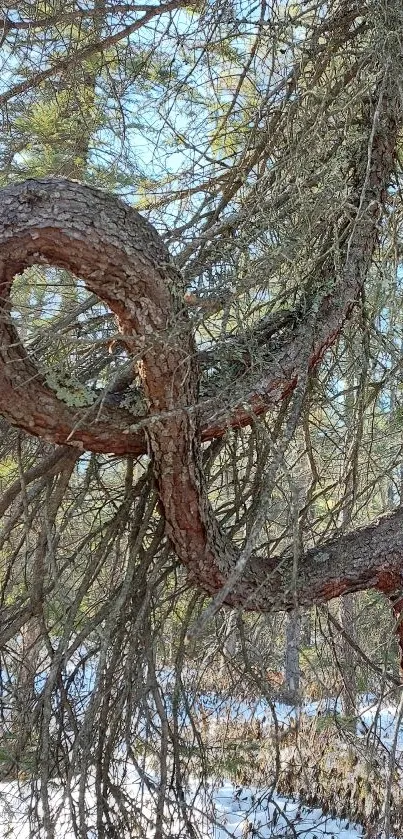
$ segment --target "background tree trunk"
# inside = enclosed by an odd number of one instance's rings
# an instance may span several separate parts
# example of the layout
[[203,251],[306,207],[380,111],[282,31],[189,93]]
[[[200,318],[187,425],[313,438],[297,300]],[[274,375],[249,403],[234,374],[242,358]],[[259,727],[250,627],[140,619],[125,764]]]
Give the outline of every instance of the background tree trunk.
[[[342,713],[345,717],[350,718],[354,717],[356,713],[357,684],[355,672],[355,660],[354,653],[348,639],[342,636],[340,640],[341,656],[341,665],[342,687],[340,696]],[[350,638],[354,639],[355,635],[354,612],[355,595],[346,595],[346,597],[341,598],[339,602],[339,621],[346,633]]]
[[288,695],[296,701],[299,697],[300,687],[300,674],[299,651],[301,623],[301,617],[298,610],[294,610],[288,615],[286,629],[285,673],[285,689]]

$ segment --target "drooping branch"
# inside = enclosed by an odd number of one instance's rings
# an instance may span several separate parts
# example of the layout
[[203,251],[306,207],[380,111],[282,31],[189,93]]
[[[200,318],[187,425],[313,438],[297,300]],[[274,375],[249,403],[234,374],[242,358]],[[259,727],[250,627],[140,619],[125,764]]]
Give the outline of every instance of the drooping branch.
[[[275,354],[263,380],[249,397],[249,407],[235,403],[228,411],[204,414],[199,428],[197,353],[183,297],[183,282],[157,232],[145,219],[117,199],[91,188],[61,179],[43,179],[3,189],[0,202],[1,315],[0,326],[0,411],[10,422],[52,442],[118,454],[145,452],[145,436],[131,430],[133,416],[117,410],[71,409],[58,399],[33,365],[20,342],[10,315],[10,289],[15,274],[40,261],[68,269],[84,280],[88,289],[98,295],[115,313],[120,329],[142,361],[141,372],[149,408],[146,431],[169,538],[180,560],[187,565],[195,582],[211,594],[220,590],[237,563],[238,552],[221,531],[209,505],[200,463],[200,436],[207,440],[223,434],[230,424],[238,427],[280,400],[295,387],[302,372],[301,358],[309,357],[309,367],[314,367],[339,333],[362,288],[377,241],[378,225],[383,198],[393,167],[400,103],[389,76],[378,92],[353,187],[352,203],[356,213],[344,236],[343,263],[335,279],[327,262],[318,281],[319,291],[305,321],[290,330],[287,341]],[[297,582],[291,575],[289,560],[252,558],[225,601],[252,609],[287,608],[298,602],[307,605],[371,586],[390,592],[398,584],[401,559],[398,536],[400,515],[333,542],[318,551],[310,551],[301,561]]]
[[63,447],[55,450],[49,455],[41,460],[22,474],[22,476],[10,484],[0,498],[0,519],[4,514],[8,508],[18,496],[23,486],[25,487],[37,479],[45,475],[55,474],[61,471],[64,467],[64,461],[71,458],[71,447]]

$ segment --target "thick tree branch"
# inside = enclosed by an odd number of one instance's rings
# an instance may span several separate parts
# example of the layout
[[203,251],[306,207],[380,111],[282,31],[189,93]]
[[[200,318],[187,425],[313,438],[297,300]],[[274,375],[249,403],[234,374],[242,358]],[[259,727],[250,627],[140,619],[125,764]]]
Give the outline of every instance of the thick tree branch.
[[301,359],[306,357],[308,327],[314,323],[314,341],[309,353],[309,368],[314,369],[326,351],[335,341],[358,299],[372,261],[373,254],[378,239],[379,221],[387,187],[394,167],[395,147],[400,126],[401,98],[390,77],[380,87],[373,104],[373,111],[367,127],[367,135],[363,143],[360,158],[356,164],[349,207],[356,211],[351,221],[341,219],[339,235],[341,243],[340,260],[341,268],[337,277],[333,257],[324,260],[315,283],[316,293],[297,325],[292,321],[289,329],[284,330],[279,348],[272,353],[266,374],[243,398],[244,409],[238,405],[226,406],[214,416],[203,416],[203,426],[207,426],[209,438],[220,436],[229,427],[241,427],[249,424],[253,415],[258,416],[277,403],[294,388],[301,373],[300,367]]
[[[292,609],[297,601],[298,605],[309,606],[326,602],[335,597],[350,593],[374,588],[389,596],[403,588],[403,510],[399,509],[393,513],[383,516],[375,523],[329,541],[309,550],[300,558],[296,580],[292,557],[253,560],[237,590],[233,592],[231,603],[261,610]],[[255,594],[245,598],[244,594],[246,586]]]
[[[2,316],[0,324],[0,409],[8,421],[50,441],[119,454],[144,451],[144,438],[129,429],[133,419],[122,412],[105,411],[98,421],[95,409],[72,410],[57,399],[28,358],[11,321],[9,295],[13,277],[34,263],[43,262],[71,270],[113,310],[126,342],[132,343],[133,354],[142,358],[141,373],[149,406],[146,433],[169,538],[180,560],[187,565],[195,582],[211,594],[220,591],[240,559],[237,550],[223,535],[209,505],[201,465],[196,353],[191,324],[183,300],[183,282],[157,232],[139,214],[111,196],[91,188],[61,179],[45,179],[3,189],[0,202],[0,285]],[[235,405],[229,411],[203,415],[203,439],[222,435],[229,424],[242,425],[293,390],[303,372],[300,361],[308,357],[312,369],[338,335],[360,293],[377,241],[379,219],[384,195],[393,167],[400,103],[392,78],[386,75],[368,122],[368,135],[355,174],[352,199],[355,203],[355,216],[344,237],[344,259],[338,277],[333,277],[329,263],[324,263],[305,321],[290,331],[288,342],[274,355],[264,380],[250,397],[251,410]],[[301,572],[295,582],[290,560],[252,558],[225,601],[258,610],[295,607],[296,600],[306,606],[348,592],[374,586],[389,593],[399,585],[401,556],[398,540],[402,513],[306,554],[300,565]],[[315,335],[307,346],[307,335]]]

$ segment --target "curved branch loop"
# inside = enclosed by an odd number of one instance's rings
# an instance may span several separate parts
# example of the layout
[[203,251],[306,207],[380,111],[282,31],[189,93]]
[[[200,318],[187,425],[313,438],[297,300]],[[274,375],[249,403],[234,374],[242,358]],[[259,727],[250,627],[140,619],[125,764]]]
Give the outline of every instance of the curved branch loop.
[[[293,389],[298,381],[300,357],[308,358],[312,368],[335,339],[361,290],[376,244],[381,203],[393,166],[399,108],[392,84],[390,92],[382,90],[369,129],[369,137],[360,166],[361,178],[353,187],[357,213],[345,239],[344,264],[339,278],[332,278],[333,265],[324,266],[328,275],[320,278],[324,284],[314,315],[315,329],[302,322],[278,354],[259,387],[250,397],[250,409],[234,406],[233,412],[203,417],[202,436],[198,427],[198,378],[195,343],[183,299],[182,279],[156,230],[134,210],[101,191],[62,179],[42,179],[3,189],[0,198],[0,409],[6,420],[49,441],[101,452],[140,454],[146,450],[144,435],[130,431],[133,418],[119,410],[104,409],[100,418],[91,409],[71,410],[48,388],[23,349],[11,319],[10,288],[14,276],[38,261],[68,269],[84,280],[88,289],[98,295],[115,313],[120,329],[142,357],[141,373],[150,410],[145,427],[169,537],[180,560],[187,565],[196,583],[212,594],[220,590],[238,561],[237,552],[221,531],[209,505],[200,463],[200,436],[207,440],[223,434],[229,425],[243,425]],[[361,533],[361,541],[377,561],[376,567],[358,548],[353,535],[307,553],[295,593],[291,562],[252,558],[224,602],[255,609],[292,608],[297,600],[306,606],[341,594],[373,586],[385,589],[395,577],[401,559],[398,551],[384,558],[383,545],[391,546],[383,527],[379,530],[369,528]],[[344,544],[344,560],[340,562],[340,548]]]

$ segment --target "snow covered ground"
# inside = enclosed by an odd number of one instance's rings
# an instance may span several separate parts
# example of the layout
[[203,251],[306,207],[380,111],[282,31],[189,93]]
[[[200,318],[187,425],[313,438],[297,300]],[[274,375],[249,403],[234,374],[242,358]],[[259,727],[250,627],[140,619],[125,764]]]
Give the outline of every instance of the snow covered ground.
[[326,817],[319,809],[309,810],[301,807],[296,803],[281,796],[275,796],[268,802],[262,790],[249,788],[243,791],[239,797],[235,796],[236,791],[232,784],[224,784],[216,793],[214,799],[218,820],[223,826],[215,826],[210,836],[214,839],[228,839],[228,836],[242,839],[246,836],[264,837],[266,839],[277,837],[304,837],[304,839],[320,839],[324,837],[342,839],[355,839],[362,836],[361,828],[348,826],[348,823]]
[[[358,839],[363,836],[361,829],[327,817],[319,809],[309,810],[301,807],[295,802],[280,796],[269,797],[266,791],[255,788],[236,789],[233,784],[225,783],[202,796],[195,783],[188,789],[188,801],[192,801],[193,823],[202,839],[244,839],[249,836],[264,839],[282,838],[321,839]],[[29,789],[12,783],[0,785],[0,839],[31,839],[34,835],[29,818]],[[75,839],[68,810],[60,791],[55,790],[51,802],[52,813],[58,814],[55,826],[55,836],[59,839]],[[170,839],[188,836],[178,820],[171,817],[166,835]],[[153,807],[151,801],[143,797],[141,810],[143,817],[153,821]],[[140,782],[133,772],[130,784],[134,800],[140,800]],[[88,824],[94,823],[91,814],[93,803],[87,795]],[[89,828],[86,839],[96,839],[96,831]],[[152,839],[155,831],[150,827],[146,835]]]
[[[187,791],[187,798],[192,810],[192,820],[203,839],[242,839],[256,837],[267,839],[299,837],[303,839],[358,839],[363,836],[362,828],[326,817],[320,809],[307,809],[292,800],[276,795],[270,797],[265,790],[252,787],[238,787],[227,781],[218,786],[211,782],[209,790],[201,791],[195,780]],[[31,839],[36,836],[30,824],[31,797],[29,784],[14,783],[0,784],[0,839]],[[364,736],[376,736],[389,751],[394,741],[396,729],[398,750],[403,750],[403,727],[397,717],[397,708],[390,703],[380,708],[374,697],[362,697],[357,731]],[[51,811],[56,820],[55,835],[58,839],[73,839],[76,835],[73,830],[67,802],[63,797],[63,792],[55,786],[51,796]],[[153,824],[155,807],[151,794],[142,792],[138,774],[132,769],[125,779],[125,790],[133,802],[141,802],[141,817]],[[252,717],[269,720],[268,706],[240,703],[236,713],[247,719]],[[178,839],[187,835],[175,811],[175,804],[167,815],[167,838]],[[94,796],[89,789],[85,801],[90,828],[87,832],[87,839],[96,839],[95,820]],[[276,707],[276,715],[280,725],[288,725],[296,713],[295,709],[279,703]],[[334,702],[326,704],[311,703],[302,709],[307,716],[337,710]],[[214,720],[226,715],[224,709],[211,700],[209,710]],[[155,832],[150,825],[145,835],[152,838]]]

